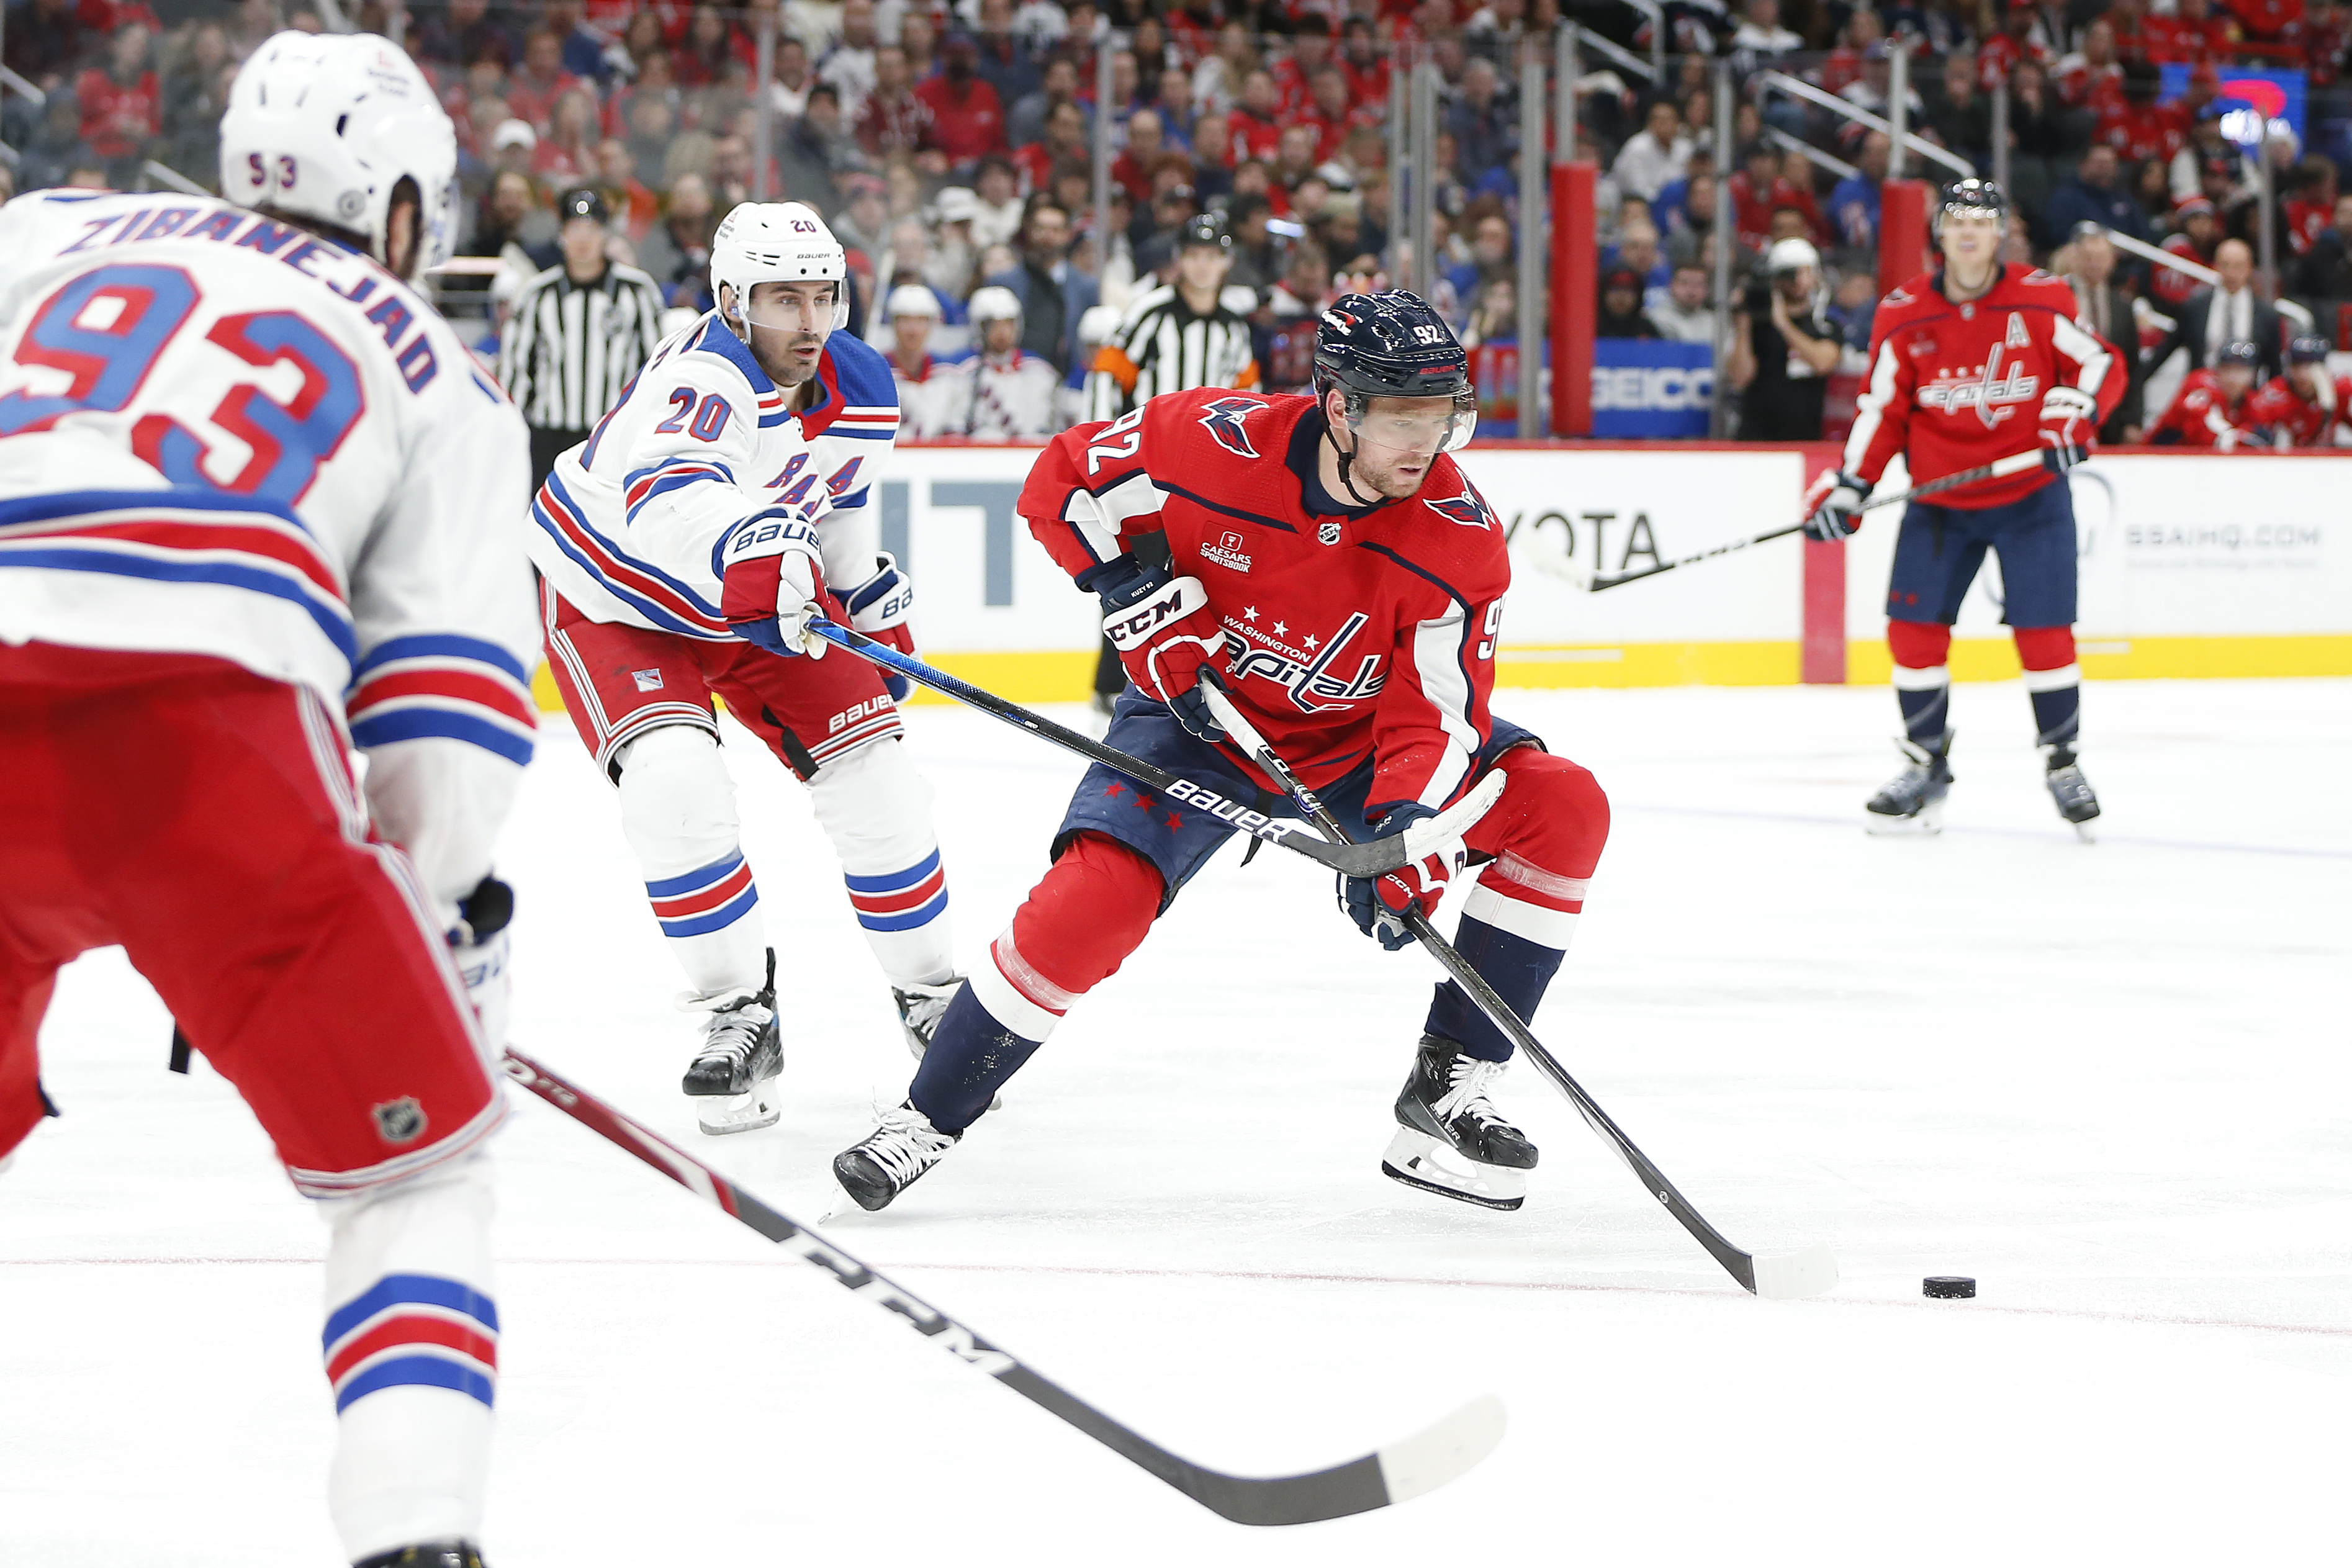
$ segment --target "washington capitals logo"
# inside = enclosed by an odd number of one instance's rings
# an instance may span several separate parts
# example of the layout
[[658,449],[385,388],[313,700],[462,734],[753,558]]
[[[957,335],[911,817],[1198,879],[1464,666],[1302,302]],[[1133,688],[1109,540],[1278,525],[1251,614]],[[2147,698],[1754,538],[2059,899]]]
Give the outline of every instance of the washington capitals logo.
[[1265,407],[1264,403],[1244,397],[1228,397],[1204,405],[1201,422],[1221,447],[1235,455],[1254,459],[1261,457],[1248,438],[1243,421],[1250,415]]
[[1426,503],[1433,511],[1462,526],[1483,529],[1491,525],[1499,529],[1501,525],[1496,514],[1479,493],[1465,479],[1465,492],[1453,498],[1429,500]]
[[1923,406],[1953,416],[1972,408],[1985,427],[1991,428],[2015,413],[2013,405],[2032,401],[2042,387],[2039,377],[2016,365],[2004,374],[2001,367],[2004,345],[1995,345],[1988,350],[1986,363],[1966,379],[1945,373],[1920,389],[1917,397]]

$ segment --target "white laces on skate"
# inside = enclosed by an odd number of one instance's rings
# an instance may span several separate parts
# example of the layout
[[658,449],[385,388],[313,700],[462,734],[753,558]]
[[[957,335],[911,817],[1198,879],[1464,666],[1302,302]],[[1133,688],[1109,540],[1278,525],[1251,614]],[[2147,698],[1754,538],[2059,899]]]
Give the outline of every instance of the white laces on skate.
[[1467,1114],[1482,1126],[1508,1125],[1486,1097],[1486,1087],[1501,1075],[1507,1064],[1457,1055],[1450,1068],[1448,1091],[1431,1110],[1441,1122],[1450,1121],[1458,1115]]
[[952,980],[940,984],[919,984],[904,988],[893,987],[903,1027],[929,1041],[960,984],[960,981]]
[[957,1142],[934,1129],[924,1117],[903,1105],[883,1112],[880,1125],[860,1148],[886,1171],[894,1185],[902,1187],[924,1172]]
[[749,1059],[765,1029],[776,1016],[773,1010],[757,1001],[755,993],[739,987],[709,994],[686,993],[677,999],[677,1009],[685,1012],[707,1012],[711,1014],[698,1061],[721,1056],[737,1065]]

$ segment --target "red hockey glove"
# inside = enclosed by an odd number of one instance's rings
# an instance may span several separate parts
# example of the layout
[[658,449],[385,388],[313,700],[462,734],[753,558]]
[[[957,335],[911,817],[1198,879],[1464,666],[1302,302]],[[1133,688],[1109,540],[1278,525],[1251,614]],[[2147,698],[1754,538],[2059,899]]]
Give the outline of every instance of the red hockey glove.
[[[908,618],[913,602],[912,584],[889,553],[878,554],[877,574],[841,595],[851,627],[912,658],[916,648]],[[883,679],[894,700],[904,701],[912,689],[908,678],[885,670]]]
[[720,545],[727,562],[722,577],[721,613],[734,634],[780,655],[822,658],[829,645],[805,631],[809,620],[825,609],[818,536],[814,523],[796,508],[772,508],[751,516],[733,529]]
[[1840,471],[1824,473],[1816,479],[1806,499],[1811,510],[1803,526],[1808,538],[1827,542],[1842,542],[1860,528],[1863,503],[1872,486],[1867,482]]
[[2096,431],[2097,405],[2095,395],[2072,385],[2058,384],[2047,391],[2041,405],[2039,437],[2043,446],[2043,464],[2051,472],[2062,475],[2090,456]]
[[1209,607],[1204,585],[1192,575],[1167,579],[1128,562],[1122,573],[1097,568],[1081,577],[1080,585],[1100,595],[1106,607],[1104,632],[1118,650],[1129,679],[1145,696],[1168,706],[1189,733],[1213,744],[1223,741],[1225,732],[1210,713],[1197,689],[1204,669],[1222,676],[1223,633]]
[[[1454,874],[1460,869],[1467,855],[1462,840],[1454,837],[1399,869],[1376,878],[1340,878],[1339,903],[1363,932],[1378,941],[1386,951],[1395,952],[1417,940],[1404,924],[1403,916],[1410,911],[1433,917]],[[1386,837],[1437,815],[1431,807],[1415,803],[1394,807],[1380,822],[1376,836]]]

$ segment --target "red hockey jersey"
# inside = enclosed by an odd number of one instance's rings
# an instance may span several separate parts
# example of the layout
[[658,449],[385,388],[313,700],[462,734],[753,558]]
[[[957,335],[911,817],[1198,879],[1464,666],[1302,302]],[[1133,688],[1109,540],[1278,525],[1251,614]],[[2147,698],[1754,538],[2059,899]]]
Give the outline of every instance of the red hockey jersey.
[[1310,787],[1325,787],[1372,757],[1376,766],[1368,816],[1410,800],[1442,808],[1469,778],[1473,754],[1489,740],[1494,660],[1509,570],[1501,522],[1449,456],[1439,456],[1413,500],[1333,516],[1308,511],[1305,500],[1326,426],[1315,399],[1207,388],[1160,395],[1115,422],[1081,424],[1054,439],[1035,465],[1017,504],[1037,539],[1073,577],[1131,551],[1139,538],[1164,531],[1176,573],[1198,577],[1223,629],[1233,699]]
[[[1911,484],[1916,485],[2033,448],[2038,445],[2041,405],[2051,386],[2065,382],[2095,395],[2101,423],[2122,398],[2126,383],[2112,347],[2074,320],[2077,305],[2070,286],[2042,271],[2005,264],[1988,293],[1975,300],[1956,304],[1943,293],[1941,270],[1916,277],[1881,300],[1874,321],[1870,367],[1841,464],[1843,470],[1874,484],[1896,453],[1905,454]],[[1936,503],[1973,510],[2015,500],[2051,481],[2050,472],[2035,469],[1938,494]]]
[[2254,394],[2250,392],[2232,408],[2221,388],[2214,374],[2210,369],[2189,372],[2172,403],[2146,432],[2149,443],[2232,449],[2252,435]]
[[2337,444],[2336,432],[2352,416],[2352,378],[2323,377],[2320,383],[2320,400],[2305,399],[2288,376],[2278,376],[2251,395],[2246,401],[2242,422],[2258,429],[2284,434],[2286,444],[2297,447],[2330,447]]

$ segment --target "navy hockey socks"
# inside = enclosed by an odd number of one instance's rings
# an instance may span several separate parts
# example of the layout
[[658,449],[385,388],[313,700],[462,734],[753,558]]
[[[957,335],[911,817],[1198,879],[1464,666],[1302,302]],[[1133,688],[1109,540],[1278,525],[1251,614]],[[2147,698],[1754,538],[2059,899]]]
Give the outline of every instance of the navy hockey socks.
[[[1915,688],[1897,685],[1896,691],[1907,740],[1927,751],[1940,750],[1948,726],[1949,684],[1940,681],[1929,686]],[[1921,673],[1897,668],[1897,680],[1906,674]]]
[[[1454,944],[1474,970],[1488,982],[1523,1023],[1529,1022],[1565,956],[1562,949],[1543,946],[1465,914]],[[1513,1052],[1513,1044],[1451,979],[1438,985],[1425,1026],[1428,1033],[1459,1043],[1469,1056],[1488,1061],[1506,1061]]]
[[957,991],[940,1020],[911,1085],[908,1101],[941,1132],[960,1133],[987,1110],[996,1094],[1040,1047],[1043,1041],[1018,1037],[993,1016],[968,984]]

